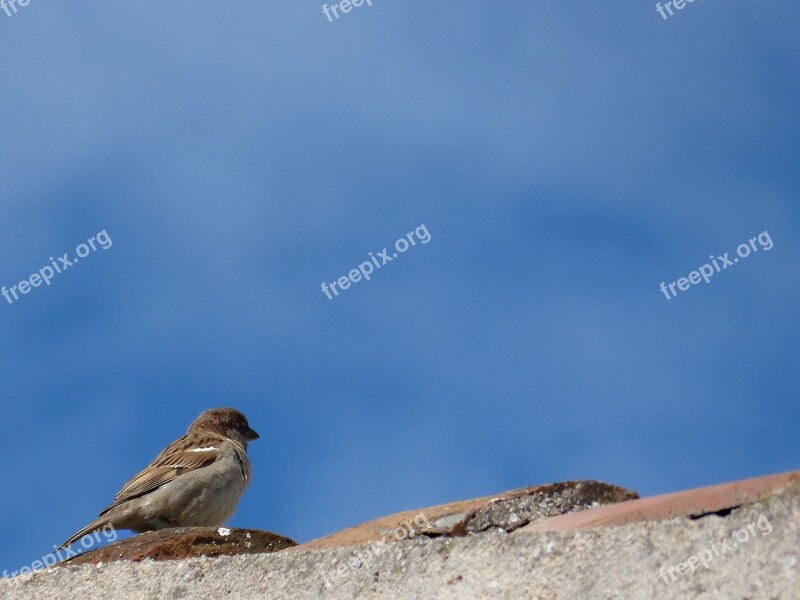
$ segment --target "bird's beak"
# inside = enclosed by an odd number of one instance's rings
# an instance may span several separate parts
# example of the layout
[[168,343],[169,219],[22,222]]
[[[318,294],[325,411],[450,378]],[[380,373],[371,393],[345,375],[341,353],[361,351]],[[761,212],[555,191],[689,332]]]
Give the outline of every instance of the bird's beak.
[[248,428],[248,431],[246,435],[248,441],[252,441],[260,438],[259,434],[251,428]]

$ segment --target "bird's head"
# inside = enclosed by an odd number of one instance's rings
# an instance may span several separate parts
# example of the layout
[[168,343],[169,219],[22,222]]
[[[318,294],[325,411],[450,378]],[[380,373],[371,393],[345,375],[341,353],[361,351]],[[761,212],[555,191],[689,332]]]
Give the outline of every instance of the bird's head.
[[201,431],[206,431],[225,436],[246,446],[247,442],[252,441],[260,437],[250,426],[245,416],[240,412],[232,408],[215,408],[204,411],[193,421],[189,428],[188,433],[193,433]]

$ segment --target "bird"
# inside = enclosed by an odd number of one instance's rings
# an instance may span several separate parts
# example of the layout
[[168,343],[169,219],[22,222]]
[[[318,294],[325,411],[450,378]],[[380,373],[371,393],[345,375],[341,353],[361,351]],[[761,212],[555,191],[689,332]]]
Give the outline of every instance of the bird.
[[251,467],[247,454],[247,443],[261,437],[250,427],[245,415],[232,408],[214,408],[202,412],[190,425],[186,434],[170,444],[144,469],[132,478],[116,495],[113,502],[100,513],[99,517],[69,538],[58,549],[65,548],[84,536],[110,526],[116,529],[127,529],[137,533],[167,528],[196,526],[201,527],[221,526],[232,516],[242,495],[250,483]]

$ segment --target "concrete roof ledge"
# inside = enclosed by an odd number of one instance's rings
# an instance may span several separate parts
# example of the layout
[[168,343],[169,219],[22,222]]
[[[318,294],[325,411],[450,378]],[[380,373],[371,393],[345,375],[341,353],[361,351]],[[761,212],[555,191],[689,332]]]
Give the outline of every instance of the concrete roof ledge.
[[[598,482],[572,482],[533,487],[479,499],[413,511],[383,518],[295,547],[290,539],[267,533],[259,534],[259,548],[248,547],[254,531],[232,529],[230,546],[203,530],[159,532],[131,538],[139,553],[118,548],[105,552],[115,561],[47,569],[0,582],[0,598],[16,599],[103,597],[112,599],[177,598],[275,599],[346,598],[418,599],[443,598],[746,598],[800,599],[800,472],[792,472],[638,500],[633,492]],[[162,553],[162,542],[175,554],[158,561],[145,558],[148,552]],[[239,554],[235,545],[243,543],[252,554]],[[180,557],[188,547],[192,557]]]

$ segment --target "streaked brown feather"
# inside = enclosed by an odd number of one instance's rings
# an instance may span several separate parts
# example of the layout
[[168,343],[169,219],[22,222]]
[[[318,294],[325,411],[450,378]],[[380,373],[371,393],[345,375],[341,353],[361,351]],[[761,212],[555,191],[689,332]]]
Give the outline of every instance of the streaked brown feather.
[[[232,443],[221,436],[207,433],[199,434],[195,433],[186,435],[172,443],[159,454],[150,464],[131,479],[116,495],[113,503],[101,512],[100,517],[113,508],[125,502],[153,491],[175,479],[179,475],[211,465],[216,461],[219,455],[217,451],[201,452],[187,452],[190,448],[220,447],[225,442]],[[246,479],[249,474],[243,474]]]

